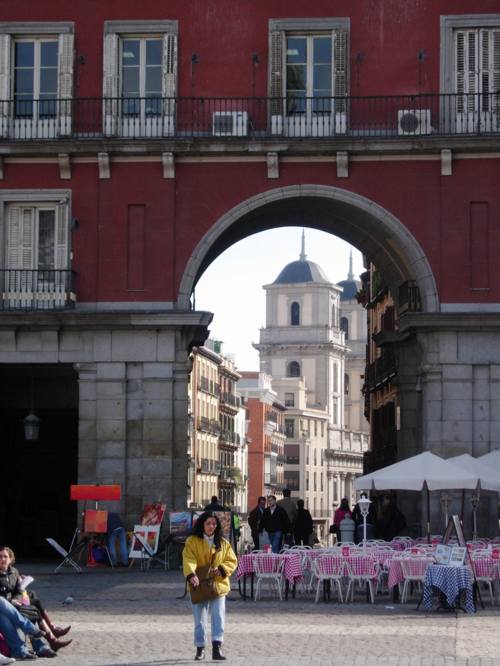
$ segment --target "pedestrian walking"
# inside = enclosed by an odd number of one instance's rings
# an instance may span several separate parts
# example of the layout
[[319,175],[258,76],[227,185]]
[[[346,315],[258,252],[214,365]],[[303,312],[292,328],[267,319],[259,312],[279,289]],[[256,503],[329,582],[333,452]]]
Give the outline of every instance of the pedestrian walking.
[[211,616],[212,660],[226,660],[221,651],[224,633],[226,596],[230,591],[230,577],[237,565],[237,558],[229,542],[223,538],[221,524],[217,516],[211,512],[204,512],[198,519],[191,535],[187,540],[183,552],[183,572],[191,589],[191,604],[194,621],[194,643],[196,647],[195,660],[203,660],[205,656],[205,647],[207,643],[207,627],[209,609]]
[[296,545],[312,545],[313,524],[313,520],[309,510],[304,508],[304,500],[300,499],[297,502],[297,511],[294,526],[294,537]]
[[248,522],[250,527],[255,550],[259,550],[260,544],[259,537],[260,523],[263,517],[266,506],[266,498],[263,496],[259,496],[257,506],[251,511],[248,517]]
[[277,505],[275,496],[269,494],[268,499],[268,506],[264,511],[262,519],[259,526],[259,533],[266,531],[269,537],[273,553],[279,553],[281,548],[283,535],[290,531],[290,523],[286,510]]

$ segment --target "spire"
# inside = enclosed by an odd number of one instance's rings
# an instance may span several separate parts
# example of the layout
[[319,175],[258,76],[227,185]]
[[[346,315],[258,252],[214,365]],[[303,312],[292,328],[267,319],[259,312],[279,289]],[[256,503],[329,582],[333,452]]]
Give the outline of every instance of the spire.
[[302,235],[301,252],[299,258],[300,261],[304,261],[306,260],[305,247],[305,230],[303,229]]
[[353,270],[353,262],[352,249],[350,250],[349,265],[349,272],[347,278],[347,279],[351,281],[354,279]]

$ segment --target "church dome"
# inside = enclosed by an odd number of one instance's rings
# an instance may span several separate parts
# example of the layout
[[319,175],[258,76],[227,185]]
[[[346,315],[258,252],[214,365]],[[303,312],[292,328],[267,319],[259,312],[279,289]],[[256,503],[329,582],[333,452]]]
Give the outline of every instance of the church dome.
[[343,291],[340,296],[340,301],[352,300],[356,298],[356,295],[359,290],[361,286],[361,283],[357,281],[348,279],[338,282],[338,286],[343,288]]
[[273,284],[285,284],[306,283],[310,282],[319,283],[330,283],[330,282],[319,265],[311,261],[305,260],[299,260],[290,263],[284,267]]
[[286,265],[282,270],[273,284],[284,284],[315,283],[331,284],[329,280],[319,265],[311,261],[307,260],[305,252],[305,235],[303,231],[302,238],[302,247],[298,262],[294,261]]

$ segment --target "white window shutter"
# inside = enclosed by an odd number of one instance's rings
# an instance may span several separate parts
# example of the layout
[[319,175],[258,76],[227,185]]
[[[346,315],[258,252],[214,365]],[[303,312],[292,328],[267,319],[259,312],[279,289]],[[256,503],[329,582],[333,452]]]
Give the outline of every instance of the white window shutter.
[[30,208],[23,208],[22,211],[21,223],[22,245],[22,269],[32,269],[37,267],[33,264],[34,256],[33,248],[34,234],[34,209]]
[[19,206],[11,205],[7,209],[7,247],[6,264],[8,269],[20,269],[22,266],[21,250],[22,246],[21,221],[21,209]]
[[11,85],[11,36],[8,34],[0,34],[0,137],[4,137],[8,136],[10,111]]
[[59,136],[67,136],[71,135],[71,125],[73,89],[74,53],[74,33],[64,33],[59,35],[58,54],[59,58],[58,65],[58,70],[59,84],[58,88],[59,108]]
[[492,33],[492,89],[493,96],[492,103],[492,111],[497,114],[500,114],[500,30],[494,30]]
[[177,62],[178,58],[177,53],[177,35],[172,33],[165,33],[163,40],[163,79],[162,92],[164,99],[164,134],[169,135],[174,133],[175,114],[177,89]]
[[333,32],[333,75],[334,79],[333,84],[333,93],[336,99],[335,104],[335,108],[336,112],[346,112],[347,80],[347,32],[343,30],[338,30]]
[[118,124],[118,115],[119,103],[118,99],[119,91],[119,36],[115,33],[107,33],[104,38],[103,63],[103,99],[104,133],[108,136],[112,136],[117,134]]
[[55,266],[57,270],[65,270],[68,268],[69,250],[68,242],[69,234],[68,204],[58,204],[56,212],[56,249]]
[[283,97],[284,93],[284,51],[285,35],[283,31],[273,31],[270,35],[271,43],[270,82],[271,112],[272,116],[282,116],[284,107]]

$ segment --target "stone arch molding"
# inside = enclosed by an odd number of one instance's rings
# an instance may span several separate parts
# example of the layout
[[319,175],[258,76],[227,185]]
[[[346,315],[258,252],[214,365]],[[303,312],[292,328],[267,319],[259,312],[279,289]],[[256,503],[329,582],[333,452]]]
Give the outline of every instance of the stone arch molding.
[[[268,225],[264,224],[249,233],[246,220],[259,216],[265,220],[268,209],[278,210],[297,201],[308,205],[317,201],[327,212],[328,221],[316,225],[314,218],[302,220],[294,219],[289,226],[302,224],[329,232],[342,238],[364,252],[377,266],[385,268],[384,275],[389,277],[388,283],[395,285],[409,279],[417,280],[424,312],[439,312],[439,302],[436,284],[428,259],[418,241],[411,233],[395,216],[378,204],[358,194],[332,186],[321,186],[310,184],[276,188],[253,196],[235,206],[221,217],[200,240],[187,263],[180,284],[177,305],[179,309],[189,309],[191,294],[202,270],[222,251],[234,243],[255,232],[280,226],[271,219]],[[232,240],[225,245],[214,256],[210,255],[228,232],[232,232]],[[241,234],[237,235],[239,223],[241,227]]]

